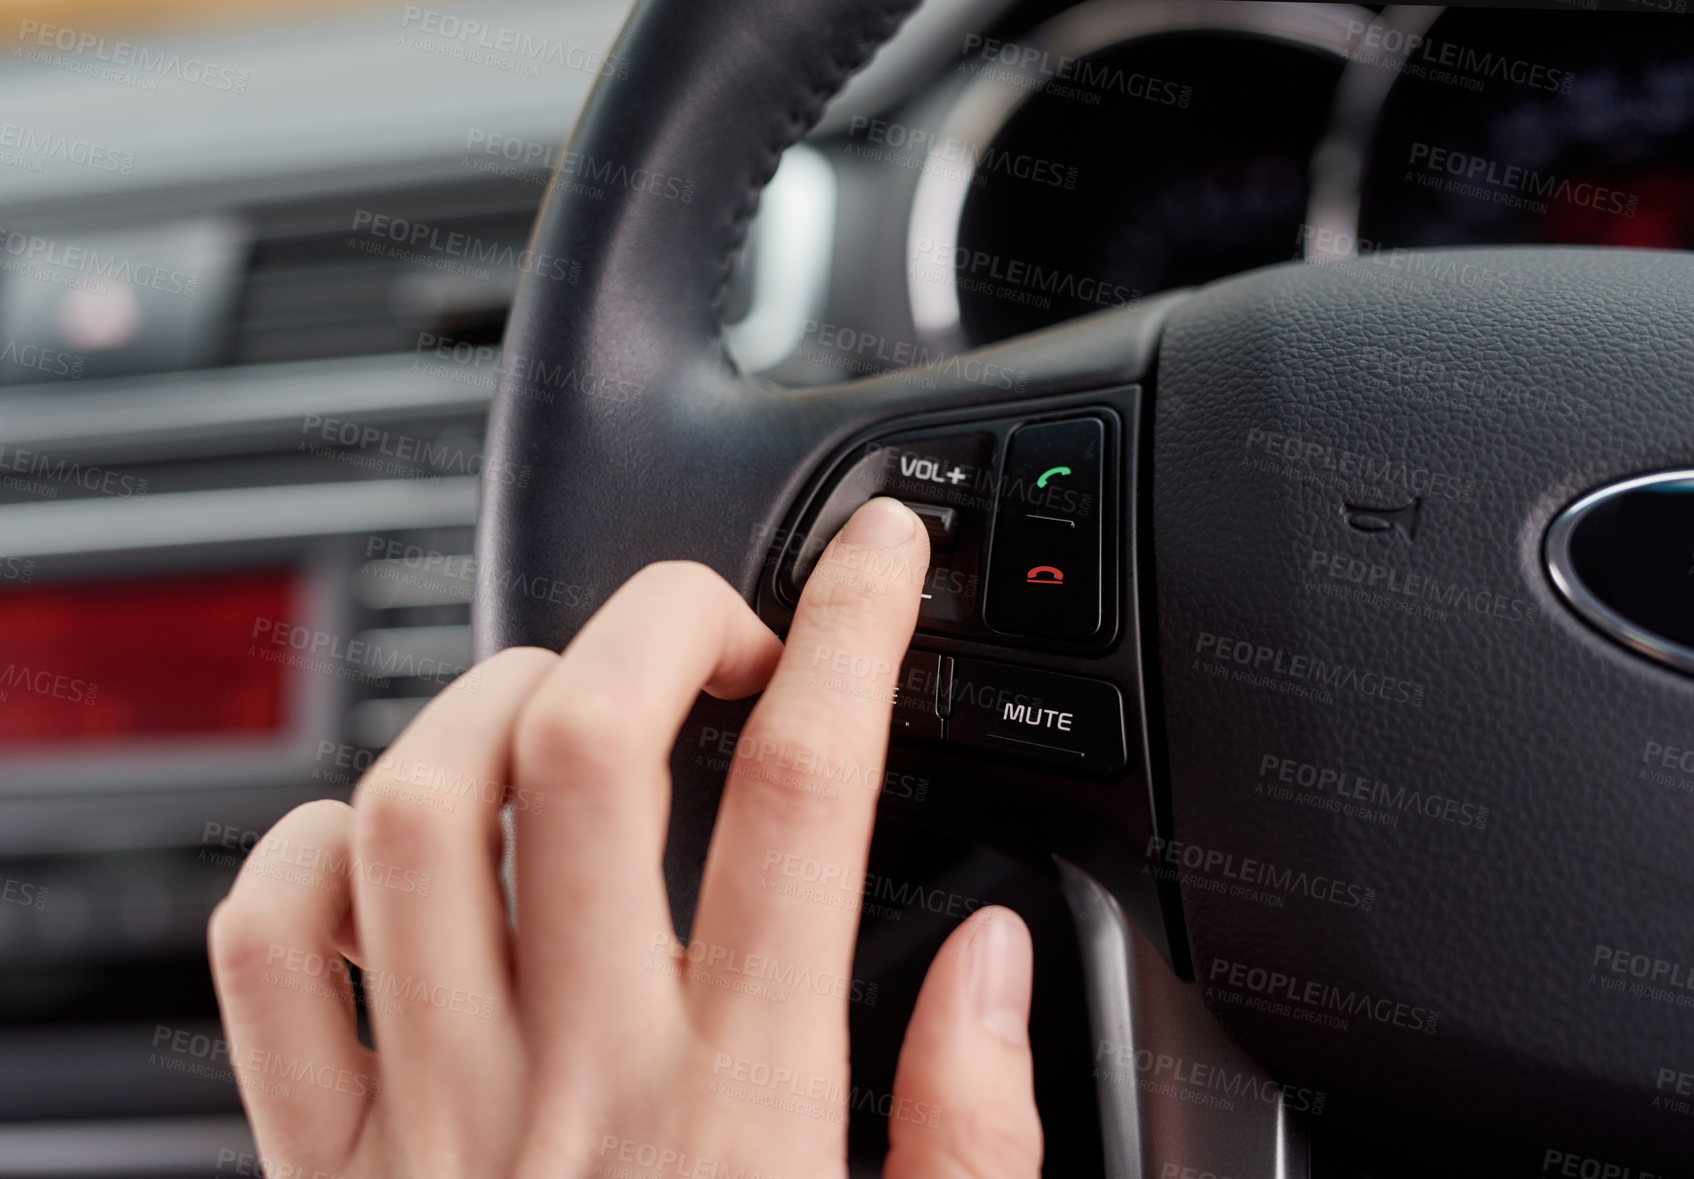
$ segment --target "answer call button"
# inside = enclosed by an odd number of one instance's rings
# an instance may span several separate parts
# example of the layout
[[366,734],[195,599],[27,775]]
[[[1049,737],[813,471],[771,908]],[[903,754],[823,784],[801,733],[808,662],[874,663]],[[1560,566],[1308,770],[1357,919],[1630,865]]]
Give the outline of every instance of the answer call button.
[[1064,639],[1087,639],[1098,633],[1102,619],[1102,491],[1106,426],[1096,417],[1023,425],[1012,436],[998,494],[985,617],[994,629],[1013,634]]

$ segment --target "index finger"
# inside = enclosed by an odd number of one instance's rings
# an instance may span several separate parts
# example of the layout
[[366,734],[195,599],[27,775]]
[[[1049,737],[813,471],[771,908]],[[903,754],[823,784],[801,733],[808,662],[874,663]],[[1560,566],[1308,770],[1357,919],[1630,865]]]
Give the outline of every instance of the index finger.
[[[753,963],[798,993],[779,996],[786,1015],[772,1022],[768,1004],[751,1011],[749,1022],[784,1036],[845,1033],[845,1020],[818,1019],[818,998],[836,1002],[848,991],[862,885],[877,800],[881,794],[895,684],[914,630],[928,561],[928,535],[916,516],[895,500],[880,497],[861,508],[824,553],[804,590],[780,661],[736,748],[705,869],[690,960]],[[770,995],[766,987],[699,988],[731,1013]],[[819,896],[783,883],[795,878],[824,891]]]

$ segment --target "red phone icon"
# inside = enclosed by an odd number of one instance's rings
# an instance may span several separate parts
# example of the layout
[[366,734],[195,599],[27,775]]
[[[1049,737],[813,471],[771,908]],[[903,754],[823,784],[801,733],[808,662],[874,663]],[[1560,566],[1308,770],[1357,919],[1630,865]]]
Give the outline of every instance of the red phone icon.
[[1062,584],[1064,580],[1064,574],[1061,569],[1051,566],[1039,566],[1029,570],[1026,579],[1029,584]]

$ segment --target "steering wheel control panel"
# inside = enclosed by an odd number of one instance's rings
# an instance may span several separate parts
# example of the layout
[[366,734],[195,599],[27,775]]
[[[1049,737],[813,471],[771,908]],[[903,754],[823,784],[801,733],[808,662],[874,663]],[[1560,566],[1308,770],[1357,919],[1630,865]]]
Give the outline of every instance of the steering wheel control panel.
[[1015,659],[1012,647],[1089,656],[1117,640],[1121,417],[1111,409],[1090,407],[1069,412],[965,422],[888,434],[850,451],[818,490],[787,543],[775,580],[778,596],[791,608],[828,542],[857,508],[876,495],[897,497],[916,513],[928,529],[931,553],[918,620],[919,647],[909,651],[901,668],[894,705],[893,735],[1084,773],[1114,773],[1126,765],[1125,706],[1121,688],[1107,680],[974,656],[984,643]]
[[875,496],[899,498],[923,520],[930,534],[931,560],[920,609],[918,631],[995,640],[1016,639],[1095,645],[1115,638],[1115,552],[1107,553],[1108,525],[1115,514],[1117,415],[1101,410],[1052,420],[1007,419],[955,428],[907,432],[868,442],[846,460],[791,539],[778,580],[780,594],[792,606],[823,550],[854,510]]

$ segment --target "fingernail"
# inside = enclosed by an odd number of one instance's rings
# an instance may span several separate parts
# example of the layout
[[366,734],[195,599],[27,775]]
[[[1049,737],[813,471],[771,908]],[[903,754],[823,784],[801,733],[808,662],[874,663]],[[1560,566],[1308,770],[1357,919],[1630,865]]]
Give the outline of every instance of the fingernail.
[[888,548],[903,542],[911,537],[917,524],[917,517],[897,501],[887,497],[879,497],[871,500],[857,510],[844,527],[840,538],[844,543],[863,548]]
[[1017,1048],[1028,1044],[1028,1017],[1031,987],[1032,949],[1027,932],[1006,913],[987,911],[979,918],[968,947],[974,1007],[984,1026],[1000,1039]]

